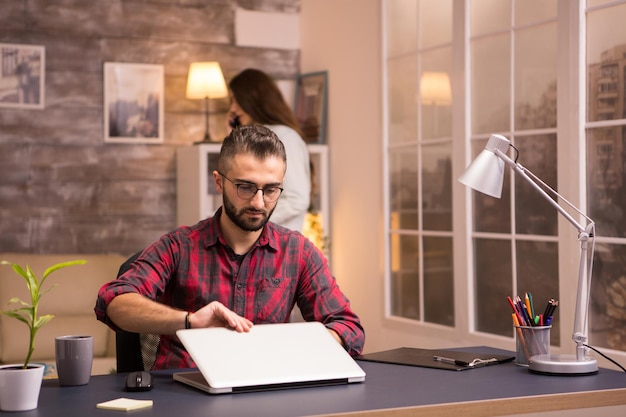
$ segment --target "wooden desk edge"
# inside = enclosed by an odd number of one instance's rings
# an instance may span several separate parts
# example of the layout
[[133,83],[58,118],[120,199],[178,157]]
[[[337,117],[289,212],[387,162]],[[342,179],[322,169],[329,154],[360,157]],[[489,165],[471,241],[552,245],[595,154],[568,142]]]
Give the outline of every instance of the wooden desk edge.
[[450,403],[386,409],[334,414],[325,414],[318,417],[344,416],[357,417],[440,417],[454,415],[461,415],[465,417],[491,417],[565,410],[622,405],[626,405],[626,388],[615,389],[531,396]]

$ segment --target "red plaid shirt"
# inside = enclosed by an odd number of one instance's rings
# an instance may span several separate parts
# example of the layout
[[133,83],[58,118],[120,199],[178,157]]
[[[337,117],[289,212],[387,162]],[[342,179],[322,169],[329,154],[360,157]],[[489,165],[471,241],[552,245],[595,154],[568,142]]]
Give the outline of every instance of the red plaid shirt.
[[[297,302],[305,321],[318,321],[339,334],[348,353],[354,356],[361,354],[365,336],[360,320],[350,307],[349,301],[340,290],[329,269],[325,258],[313,244],[299,233],[268,222],[253,248],[239,261],[231,248],[226,244],[219,225],[220,209],[214,217],[202,221],[191,227],[180,227],[162,237],[143,252],[127,272],[100,289],[95,309],[97,318],[116,330],[116,326],[106,315],[106,307],[115,296],[130,292],[137,293],[184,311],[194,311],[216,299],[238,314],[256,323],[273,323],[288,322],[293,308]],[[196,366],[176,336],[162,335],[153,369],[187,368]]]

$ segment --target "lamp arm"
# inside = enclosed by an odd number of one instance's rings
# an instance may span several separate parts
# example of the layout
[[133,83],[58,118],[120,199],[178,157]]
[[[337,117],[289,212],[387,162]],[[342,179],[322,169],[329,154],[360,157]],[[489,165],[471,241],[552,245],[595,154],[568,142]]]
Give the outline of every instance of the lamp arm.
[[[493,152],[508,165],[519,175],[524,179],[543,197],[577,229],[579,233],[583,233],[587,232],[587,228],[582,225],[576,220],[553,198],[532,179],[528,174],[531,172],[521,165],[512,160],[509,156],[497,149]],[[589,222],[593,223],[593,222],[572,205],[559,194],[556,191],[552,190],[558,198],[566,202],[573,208],[586,218]]]
[[[588,308],[594,245],[595,229],[595,223],[588,217],[575,207],[554,190],[550,189],[556,196],[564,201],[571,207],[583,216],[589,222],[586,227],[582,225],[567,212],[564,207],[553,198],[531,178],[532,173],[521,165],[517,163],[507,155],[498,149],[493,152],[515,171],[519,176],[525,180],[560,213],[578,230],[578,239],[581,243],[581,253],[579,267],[579,272],[574,324],[572,339],[577,343],[576,354],[578,362],[585,359],[587,336]],[[587,264],[589,239],[591,242],[591,256]]]

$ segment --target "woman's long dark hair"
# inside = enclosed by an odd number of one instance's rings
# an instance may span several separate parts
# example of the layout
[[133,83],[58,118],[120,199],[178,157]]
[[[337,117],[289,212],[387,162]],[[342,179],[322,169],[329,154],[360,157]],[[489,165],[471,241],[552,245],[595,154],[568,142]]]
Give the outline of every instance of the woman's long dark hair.
[[281,92],[274,81],[265,73],[256,69],[246,69],[234,77],[229,83],[229,87],[236,101],[239,105],[255,122],[266,125],[285,125],[295,130],[302,137],[304,137],[303,133],[294,114],[285,101]]

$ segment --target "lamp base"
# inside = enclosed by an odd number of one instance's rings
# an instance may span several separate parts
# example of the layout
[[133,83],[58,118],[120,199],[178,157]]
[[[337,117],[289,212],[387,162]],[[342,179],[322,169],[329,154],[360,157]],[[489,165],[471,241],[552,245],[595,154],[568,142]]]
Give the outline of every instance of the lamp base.
[[213,140],[214,139],[208,138],[210,139],[204,139],[200,141],[193,142],[194,145],[204,144],[208,144],[221,143],[221,142]]
[[598,367],[597,360],[587,357],[582,360],[577,360],[576,355],[553,354],[533,355],[529,360],[529,372],[540,374],[557,375],[588,375],[598,373]]

